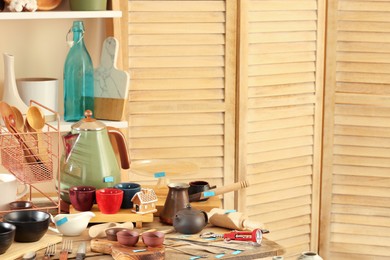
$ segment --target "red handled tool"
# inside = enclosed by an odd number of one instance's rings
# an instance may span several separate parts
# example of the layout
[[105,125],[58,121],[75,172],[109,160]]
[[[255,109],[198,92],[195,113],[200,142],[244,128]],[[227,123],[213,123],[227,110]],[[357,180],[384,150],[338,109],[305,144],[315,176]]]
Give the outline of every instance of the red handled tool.
[[262,241],[262,234],[265,233],[269,233],[269,230],[255,229],[252,231],[237,231],[235,230],[227,233],[221,234],[216,234],[212,232],[207,232],[200,235],[201,238],[222,238],[227,242],[234,240],[237,241],[247,241],[253,243],[257,245],[260,245]]

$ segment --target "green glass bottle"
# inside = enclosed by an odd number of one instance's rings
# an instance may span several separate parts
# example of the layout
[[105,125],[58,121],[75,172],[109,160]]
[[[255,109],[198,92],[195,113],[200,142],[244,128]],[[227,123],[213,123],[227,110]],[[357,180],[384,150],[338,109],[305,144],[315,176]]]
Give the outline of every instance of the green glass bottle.
[[64,121],[78,121],[83,118],[85,110],[94,110],[94,70],[91,58],[85,45],[84,40],[84,25],[82,21],[74,21],[71,30],[73,33],[73,44],[66,58],[64,69]]

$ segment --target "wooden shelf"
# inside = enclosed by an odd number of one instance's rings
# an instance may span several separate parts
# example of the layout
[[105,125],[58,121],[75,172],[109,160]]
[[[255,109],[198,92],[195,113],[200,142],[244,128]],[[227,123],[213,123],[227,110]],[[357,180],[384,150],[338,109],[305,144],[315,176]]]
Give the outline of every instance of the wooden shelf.
[[117,18],[122,17],[122,11],[113,11],[108,11],[47,11],[25,12],[0,12],[0,20],[18,20],[39,19],[63,19],[86,18]]
[[[107,126],[115,127],[116,128],[123,129],[128,127],[128,122],[126,121],[114,121],[100,120],[98,119],[99,121],[103,123]],[[71,126],[77,122],[69,122],[61,121],[60,124],[60,131],[63,132],[67,132],[71,130]],[[49,122],[47,123],[52,124],[56,125],[57,123],[57,121],[53,122]]]
[[[91,210],[96,215],[88,222],[93,223],[118,222],[132,222],[136,223],[136,227],[138,228],[142,228],[142,223],[147,222],[153,222],[153,213],[143,214],[137,214],[132,212],[131,209],[121,209],[115,214],[104,214],[100,212],[98,207],[97,204],[94,204]],[[79,213],[79,211],[75,210],[71,204],[68,211],[72,214]]]

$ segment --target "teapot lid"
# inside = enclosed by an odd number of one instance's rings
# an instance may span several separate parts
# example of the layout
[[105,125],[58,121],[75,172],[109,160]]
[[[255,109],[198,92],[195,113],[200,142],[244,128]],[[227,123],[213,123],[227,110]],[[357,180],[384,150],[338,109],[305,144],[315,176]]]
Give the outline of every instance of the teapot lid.
[[177,212],[178,215],[187,215],[185,216],[192,215],[196,215],[201,211],[192,208],[189,202],[187,205],[186,203],[186,207],[182,209]]
[[77,130],[92,131],[101,130],[106,128],[106,125],[92,117],[93,114],[91,110],[86,110],[84,114],[86,118],[82,119],[71,126],[72,129]]

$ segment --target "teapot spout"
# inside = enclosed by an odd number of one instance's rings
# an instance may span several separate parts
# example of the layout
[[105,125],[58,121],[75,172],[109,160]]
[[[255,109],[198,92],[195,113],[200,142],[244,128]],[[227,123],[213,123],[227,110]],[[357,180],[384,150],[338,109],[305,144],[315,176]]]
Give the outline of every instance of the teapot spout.
[[66,161],[67,162],[72,152],[74,146],[77,142],[80,135],[81,134],[72,134],[70,131],[69,133],[63,136],[63,142],[65,151],[65,155]]

